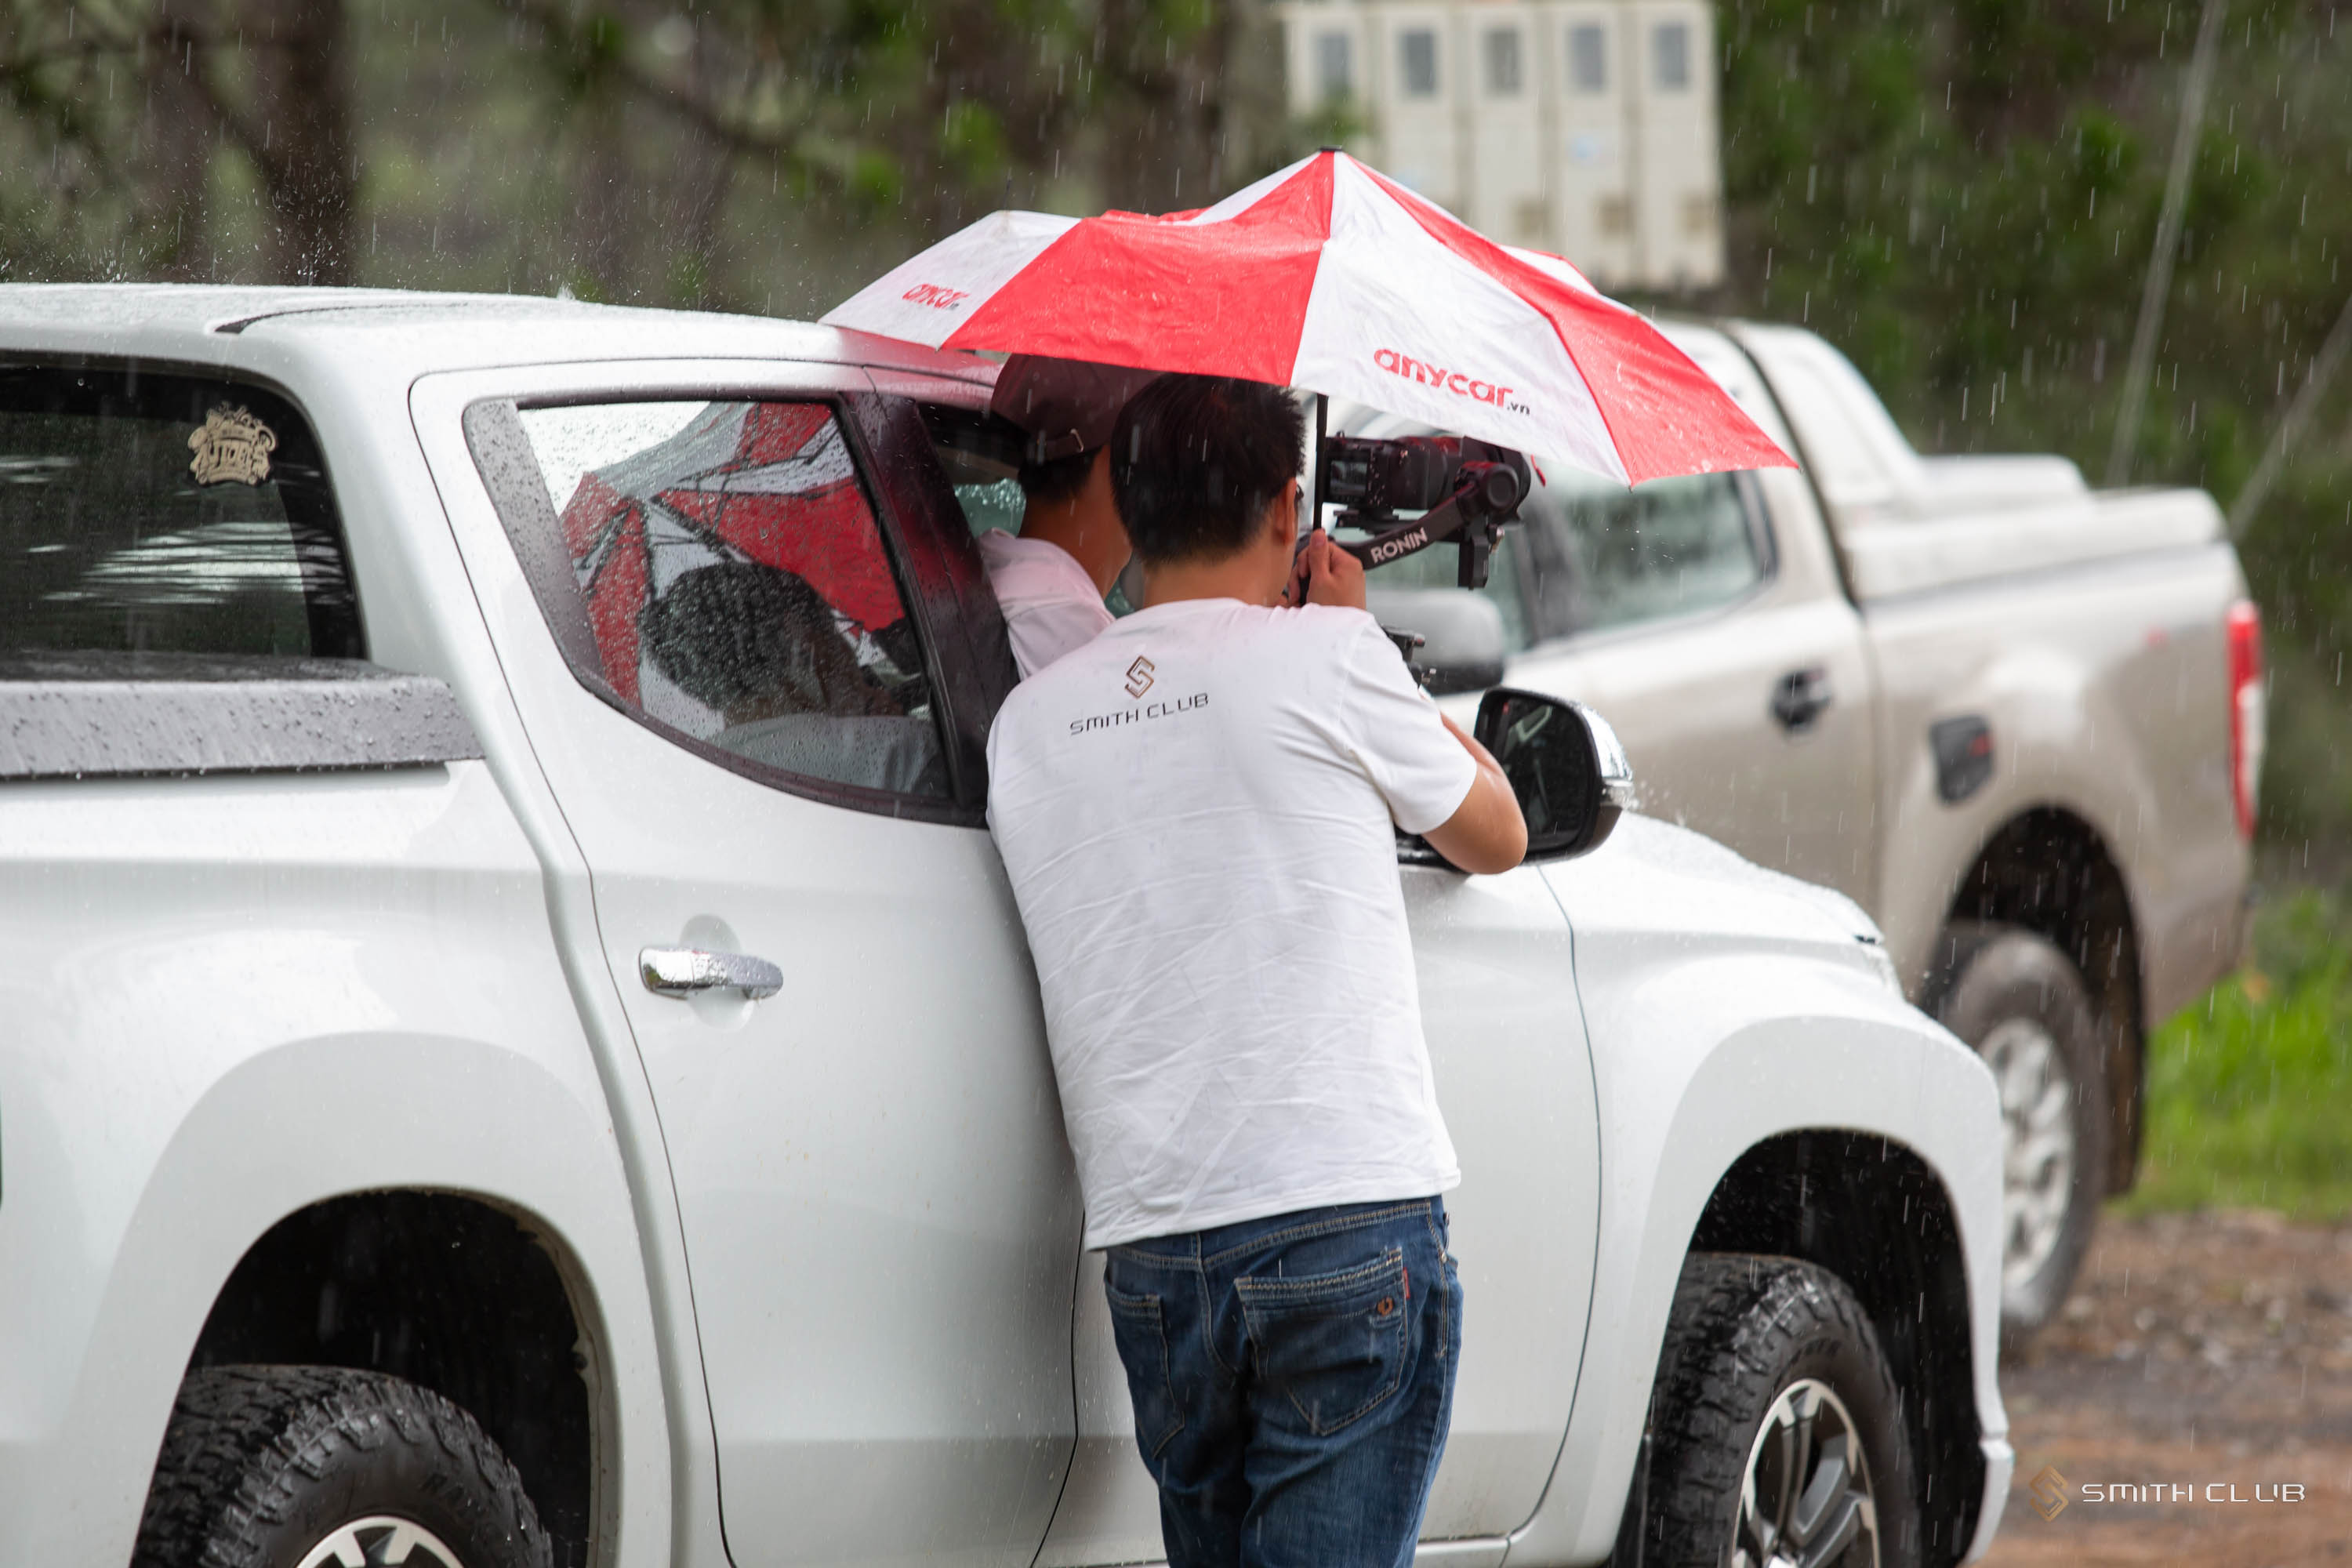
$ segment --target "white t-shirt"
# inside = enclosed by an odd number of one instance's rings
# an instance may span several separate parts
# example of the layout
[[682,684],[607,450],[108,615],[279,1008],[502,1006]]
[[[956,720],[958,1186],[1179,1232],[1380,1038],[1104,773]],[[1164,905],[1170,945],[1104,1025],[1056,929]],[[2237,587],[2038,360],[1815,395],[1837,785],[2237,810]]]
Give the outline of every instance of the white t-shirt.
[[1459,1168],[1433,1094],[1391,826],[1421,833],[1447,820],[1469,794],[1476,770],[1370,616],[1352,608],[1265,609],[1219,598],[1177,602],[1136,612],[1013,690],[989,735],[990,818],[1039,971],[1048,1038],[1087,1207],[1089,1248],[1330,1205],[1430,1196],[1456,1185]]
[[986,574],[1004,616],[1020,675],[1024,680],[1112,626],[1114,618],[1087,574],[1071,554],[1048,541],[1024,538],[992,530],[977,540]]

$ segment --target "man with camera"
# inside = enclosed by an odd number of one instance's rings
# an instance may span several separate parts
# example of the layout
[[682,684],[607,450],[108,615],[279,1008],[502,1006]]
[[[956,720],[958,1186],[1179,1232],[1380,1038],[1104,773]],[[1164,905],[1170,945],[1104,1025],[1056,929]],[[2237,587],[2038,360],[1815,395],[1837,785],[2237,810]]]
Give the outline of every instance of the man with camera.
[[1169,375],[1135,395],[1111,432],[1111,484],[1145,578],[1145,605],[1015,689],[992,730],[990,818],[1031,941],[1066,1121],[1087,1206],[1087,1246],[1107,1250],[1107,1294],[1171,1564],[1407,1564],[1449,1422],[1463,1308],[1441,1195],[1459,1182],[1423,1041],[1393,834],[1420,832],[1457,868],[1496,873],[1518,863],[1527,836],[1512,791],[1491,757],[1436,710],[1365,607],[1362,569],[1318,531],[1296,552],[1304,421],[1286,392],[1250,382]]

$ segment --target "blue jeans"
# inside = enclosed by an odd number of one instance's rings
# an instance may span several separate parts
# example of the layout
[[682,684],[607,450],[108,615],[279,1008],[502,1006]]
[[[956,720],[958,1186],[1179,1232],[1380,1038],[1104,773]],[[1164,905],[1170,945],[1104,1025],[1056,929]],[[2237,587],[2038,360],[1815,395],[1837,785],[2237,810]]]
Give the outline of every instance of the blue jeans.
[[1314,1209],[1108,1248],[1106,1284],[1117,1345],[1127,1373],[1143,1459],[1159,1488],[1164,1542],[1171,1568],[1400,1568],[1411,1563],[1427,1494],[1445,1443],[1460,1345],[1462,1298],[1441,1201],[1432,1198]]

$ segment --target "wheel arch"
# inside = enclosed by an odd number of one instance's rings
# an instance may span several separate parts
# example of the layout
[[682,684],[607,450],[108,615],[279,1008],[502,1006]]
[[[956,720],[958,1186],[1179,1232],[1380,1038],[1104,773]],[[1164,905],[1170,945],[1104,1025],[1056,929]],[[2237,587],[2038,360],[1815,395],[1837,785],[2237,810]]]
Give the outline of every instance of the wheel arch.
[[[1780,1158],[1785,1139],[1853,1139],[1908,1152],[1934,1175],[1958,1238],[1951,1255],[1970,1307],[1948,1325],[1969,1343],[1958,1388],[1980,1453],[1984,1510],[1995,1508],[2011,1462],[1997,1384],[2000,1137],[1996,1086],[1979,1058],[1878,983],[1837,965],[1780,953],[1738,952],[1703,959],[1659,949],[1645,938],[1591,955],[1592,973],[1607,976],[1586,993],[1601,1101],[1602,1215],[1595,1279],[1612,1281],[1594,1293],[1570,1425],[1542,1506],[1513,1536],[1513,1559],[1536,1564],[1601,1560],[1617,1538],[1642,1443],[1675,1283],[1704,1225],[1717,1244],[1802,1255],[1794,1242],[1730,1226],[1726,1192]],[[1587,943],[1580,931],[1579,973],[1587,973]],[[1900,1192],[1893,1198],[1896,1225],[1906,1220]],[[1638,955],[1656,954],[1647,974]]]
[[1719,1178],[1692,1233],[1690,1251],[1774,1254],[1815,1263],[1843,1279],[1867,1311],[1901,1389],[1921,1392],[1903,1411],[1914,1448],[1927,1561],[1957,1563],[1975,1536],[1984,1492],[1986,1462],[1975,1394],[1976,1370],[1966,1259],[1951,1195],[1935,1169],[1914,1150],[1885,1135],[1826,1129],[1783,1132],[1748,1148]]
[[593,1543],[609,1538],[611,1452],[615,1426],[608,1345],[584,1266],[554,1226],[530,1210],[475,1192],[396,1187],[320,1197],[275,1223],[247,1247],[213,1300],[186,1370],[249,1363],[320,1365],[388,1373],[440,1394],[469,1413],[514,1464],[551,1538],[557,1568],[586,1568]]
[[[669,1543],[672,1453],[659,1352],[630,1192],[593,1074],[551,1043],[373,1030],[291,1039],[238,1062],[193,1093],[131,1193],[120,1230],[105,1235],[107,1264],[87,1317],[77,1321],[56,1424],[41,1445],[38,1483],[2,1536],[32,1553],[62,1550],[77,1530],[97,1555],[127,1559],[177,1390],[191,1366],[298,1358],[394,1371],[398,1344],[353,1348],[333,1322],[320,1326],[320,1286],[364,1283],[363,1259],[336,1250],[374,1246],[378,1269],[457,1237],[478,1261],[444,1267],[442,1279],[500,1280],[537,1258],[542,1302],[561,1297],[564,1352],[586,1345],[592,1544],[583,1563],[646,1562]],[[426,1368],[422,1380],[464,1405],[464,1373]]]
[[2111,1137],[2106,1187],[2111,1194],[2128,1190],[2136,1178],[2143,1115],[2147,1001],[2140,931],[2121,864],[2097,828],[2086,817],[2061,805],[2041,804],[2018,811],[1990,835],[1962,875],[1944,916],[1919,1005],[1934,1014],[1966,955],[1950,932],[1955,921],[1982,921],[2017,926],[2047,939],[2076,964],[2091,994],[2101,1035],[2101,1058],[2105,1070]]

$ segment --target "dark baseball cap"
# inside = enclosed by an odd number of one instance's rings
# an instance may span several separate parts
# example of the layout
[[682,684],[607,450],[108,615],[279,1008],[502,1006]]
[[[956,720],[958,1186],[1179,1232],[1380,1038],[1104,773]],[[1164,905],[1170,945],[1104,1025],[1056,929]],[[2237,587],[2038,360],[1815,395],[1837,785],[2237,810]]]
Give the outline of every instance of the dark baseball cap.
[[1028,433],[1024,450],[1024,463],[1038,464],[1094,450],[1108,443],[1117,418],[1129,398],[1158,376],[1158,372],[1030,354],[1013,354],[1004,363],[995,384],[991,409]]

